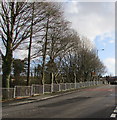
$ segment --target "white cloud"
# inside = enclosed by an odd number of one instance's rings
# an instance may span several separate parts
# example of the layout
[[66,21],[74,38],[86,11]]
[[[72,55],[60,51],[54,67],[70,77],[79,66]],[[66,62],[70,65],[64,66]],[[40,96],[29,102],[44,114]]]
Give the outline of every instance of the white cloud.
[[70,5],[68,5],[68,13],[72,14],[76,14],[79,13],[79,8],[76,6],[78,6],[78,2],[72,2],[72,6]]
[[[96,41],[102,44],[99,47],[102,45],[105,47],[107,47],[105,46],[110,44],[108,43],[114,43],[115,38],[114,32],[115,34],[115,3],[113,2],[103,2],[103,3],[99,1],[95,2],[94,1],[94,0],[91,2],[87,2],[91,0],[83,0],[86,2],[77,2],[76,0],[76,4],[72,2],[65,3],[65,15],[68,20],[72,22],[72,26],[76,31],[82,35],[86,36],[87,37],[92,41],[95,43],[94,41],[96,37],[99,37],[99,40]],[[107,49],[106,48],[105,54],[106,58],[104,58],[102,57],[104,63],[107,67],[109,72],[110,72],[113,74],[115,74],[115,62],[114,57],[112,58],[109,56],[110,54],[107,52],[106,51],[111,51]],[[70,12],[72,8],[78,10],[78,12]],[[113,55],[111,53],[111,56],[115,56]],[[108,47],[109,49],[111,48],[109,47]]]
[[[100,35],[100,39],[97,40],[102,41],[103,41],[108,39],[109,37],[109,41],[113,41],[115,40],[115,35],[114,31],[112,32],[108,32],[101,34]],[[111,39],[112,40],[110,40],[110,39]]]
[[111,74],[115,74],[115,59],[113,58],[108,58],[104,60],[104,64],[106,65],[107,69]]
[[[65,11],[67,19],[71,21],[72,23],[72,27],[74,28],[80,33],[86,36],[92,40],[93,41],[95,37],[95,36],[106,33],[110,33],[110,32],[114,31],[114,26],[115,17],[114,19],[115,14],[114,13],[115,10],[114,5],[116,4],[112,3],[103,3],[99,2],[97,3],[93,2],[91,3],[85,2],[87,3],[77,2],[69,2],[65,4]],[[71,12],[73,8],[75,11],[77,8],[78,12]]]
[[109,43],[115,43],[115,41],[114,40],[110,40]]

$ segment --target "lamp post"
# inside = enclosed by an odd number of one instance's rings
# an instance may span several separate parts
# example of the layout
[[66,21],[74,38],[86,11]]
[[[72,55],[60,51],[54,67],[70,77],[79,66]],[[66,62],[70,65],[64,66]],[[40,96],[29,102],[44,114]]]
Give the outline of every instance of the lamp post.
[[98,52],[100,51],[104,51],[104,49],[97,49],[97,58],[98,56]]
[[[104,49],[97,49],[97,58],[98,56],[98,52],[100,51],[104,51]],[[98,75],[98,79],[99,81],[99,77]]]

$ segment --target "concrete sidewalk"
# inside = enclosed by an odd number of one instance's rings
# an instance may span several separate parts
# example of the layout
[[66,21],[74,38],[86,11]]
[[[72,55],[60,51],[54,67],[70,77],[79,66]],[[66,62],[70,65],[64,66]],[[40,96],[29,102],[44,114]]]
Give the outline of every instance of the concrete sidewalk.
[[81,91],[78,89],[73,89],[75,90],[60,92],[56,93],[52,93],[48,94],[50,93],[47,94],[43,94],[35,96],[33,96],[22,98],[18,99],[20,98],[16,99],[2,102],[2,107],[11,106],[21,105],[29,103],[37,102],[43,100],[50,99],[51,98],[60,96],[72,93],[77,91]]

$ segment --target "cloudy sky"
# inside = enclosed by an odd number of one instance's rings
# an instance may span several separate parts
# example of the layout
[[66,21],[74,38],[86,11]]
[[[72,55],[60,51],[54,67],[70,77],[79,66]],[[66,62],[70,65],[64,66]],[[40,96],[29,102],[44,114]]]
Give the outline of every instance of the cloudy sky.
[[[115,3],[113,2],[85,2],[81,2],[70,0],[66,0],[64,4],[64,7],[65,15],[68,20],[72,22],[72,27],[77,30],[80,34],[84,35],[90,39],[95,45],[98,51],[99,51],[98,54],[100,58],[107,67],[109,75],[110,74],[115,74],[115,36]],[[104,51],[100,50],[103,49],[104,49]]]
[[[62,2],[64,2],[64,10],[66,19],[67,19],[72,22],[72,27],[79,33],[89,38],[95,45],[99,51],[98,54],[100,58],[107,67],[109,75],[110,74],[115,74],[115,3],[114,1],[116,0],[54,0],[55,1]],[[21,51],[18,54],[18,50],[16,55],[15,53],[14,56],[18,58]],[[103,49],[104,49],[104,51],[100,50]],[[50,0],[52,2],[53,0]],[[22,56],[24,56],[23,53]],[[110,2],[111,1],[113,2]],[[26,52],[25,53],[26,55]]]

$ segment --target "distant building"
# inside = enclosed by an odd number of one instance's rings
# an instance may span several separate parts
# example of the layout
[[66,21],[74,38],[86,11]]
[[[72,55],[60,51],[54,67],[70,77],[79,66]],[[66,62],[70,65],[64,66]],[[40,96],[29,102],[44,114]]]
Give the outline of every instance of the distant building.
[[110,81],[110,84],[117,84],[117,76],[112,76],[111,78],[109,75],[106,79],[109,83]]

